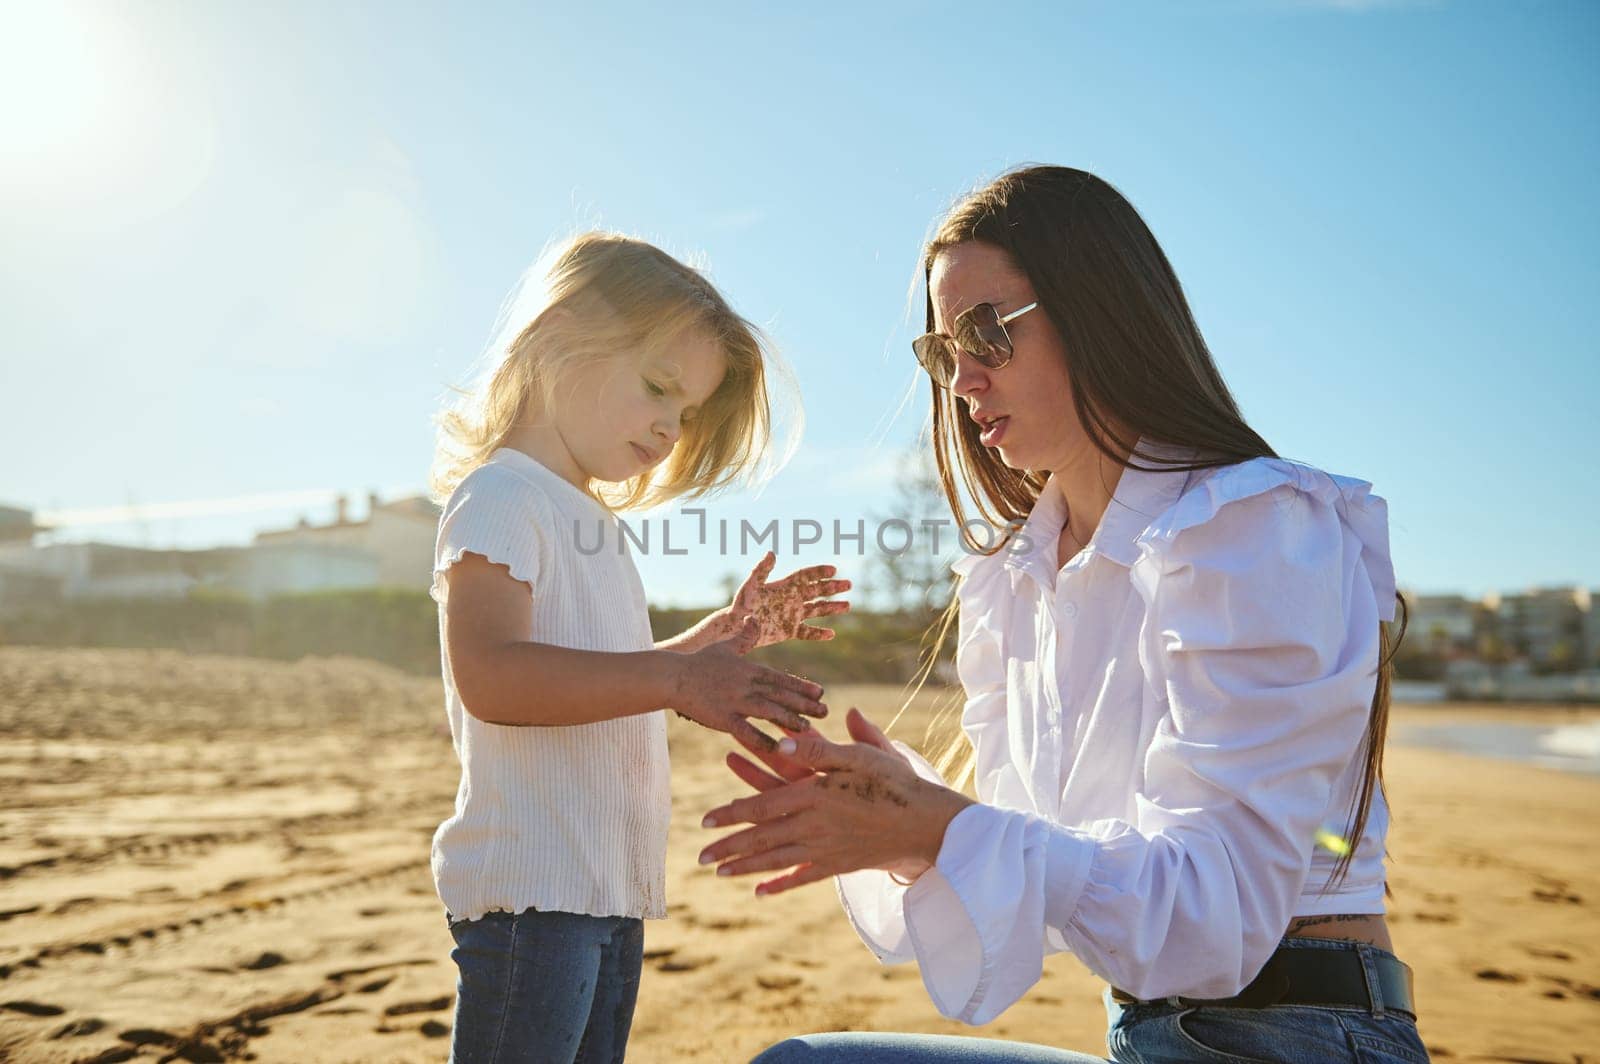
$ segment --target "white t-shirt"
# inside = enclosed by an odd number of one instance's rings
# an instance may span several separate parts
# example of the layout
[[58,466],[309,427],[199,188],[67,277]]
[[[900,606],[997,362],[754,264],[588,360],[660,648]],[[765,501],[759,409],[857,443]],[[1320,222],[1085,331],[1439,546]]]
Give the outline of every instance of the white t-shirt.
[[[492,910],[516,913],[529,908],[602,916],[665,918],[665,855],[670,807],[669,764],[664,713],[658,711],[579,726],[503,726],[478,720],[463,709],[443,646],[447,570],[468,551],[505,566],[513,577],[531,586],[532,640],[568,648],[614,652],[638,652],[654,648],[643,586],[616,519],[603,505],[526,454],[502,447],[462,480],[443,509],[436,545],[432,596],[439,604],[443,679],[453,744],[463,770],[453,814],[438,827],[432,844],[432,869],[439,898],[454,918],[475,919]],[[527,697],[539,697],[535,682]]]
[[995,1018],[1039,980],[1045,954],[1069,949],[1100,977],[1140,998],[1232,996],[1256,976],[1295,916],[1384,912],[1384,844],[1389,811],[1378,790],[1344,882],[1321,895],[1339,856],[1317,840],[1342,833],[1362,778],[1361,746],[1376,682],[1379,621],[1394,618],[1395,579],[1389,557],[1386,505],[1365,483],[1289,462],[1265,458],[1196,473],[1125,470],[1091,543],[1058,570],[1055,549],[1067,515],[1059,492],[1048,485],[1022,528],[1028,549],[960,559],[958,672],[967,696],[961,725],[975,747],[977,803],[949,824],[935,867],[905,889],[875,870],[839,877],[840,895],[860,936],[887,963],[916,959],[934,1004],[945,1016],[976,1024]]

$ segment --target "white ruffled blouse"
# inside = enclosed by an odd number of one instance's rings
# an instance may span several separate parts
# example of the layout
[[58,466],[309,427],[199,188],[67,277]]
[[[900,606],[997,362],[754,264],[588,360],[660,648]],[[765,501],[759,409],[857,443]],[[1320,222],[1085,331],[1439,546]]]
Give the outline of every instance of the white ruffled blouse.
[[[839,895],[859,935],[885,964],[917,960],[930,998],[944,1016],[977,1025],[996,1017],[1040,979],[1044,955],[1068,949],[1105,980],[1141,998],[1232,996],[1256,975],[1295,916],[1384,912],[1386,804],[1377,790],[1344,881],[1324,894],[1362,782],[1362,745],[1375,687],[1380,622],[1395,617],[1395,579],[1389,556],[1386,504],[1364,483],[1284,460],[1262,458],[1194,473],[1127,469],[1091,542],[1057,572],[1055,547],[1066,518],[1064,499],[1048,485],[1013,543],[996,555],[960,558],[958,672],[967,696],[961,725],[976,750],[976,803],[951,821],[935,866],[906,889],[874,869],[838,877]],[[927,762],[898,743],[927,778],[939,778]]]

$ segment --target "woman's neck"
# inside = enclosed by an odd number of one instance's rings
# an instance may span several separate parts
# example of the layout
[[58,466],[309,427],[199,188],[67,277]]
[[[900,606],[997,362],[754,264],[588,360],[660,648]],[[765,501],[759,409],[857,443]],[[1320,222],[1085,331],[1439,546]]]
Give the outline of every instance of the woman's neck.
[[1067,507],[1068,521],[1063,532],[1082,547],[1092,537],[1112,499],[1123,469],[1122,464],[1088,443],[1074,458],[1053,472],[1050,484],[1063,498]]

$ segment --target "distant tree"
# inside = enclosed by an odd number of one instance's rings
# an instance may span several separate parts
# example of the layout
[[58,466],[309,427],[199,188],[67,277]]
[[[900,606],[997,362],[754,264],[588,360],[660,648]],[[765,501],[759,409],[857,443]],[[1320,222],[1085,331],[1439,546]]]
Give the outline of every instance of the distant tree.
[[919,444],[907,449],[900,457],[894,484],[890,492],[891,510],[870,515],[868,581],[885,606],[926,627],[948,606],[955,585],[948,563],[958,545],[957,534],[929,449]]
[[1494,633],[1485,633],[1479,636],[1477,647],[1477,657],[1483,662],[1493,665],[1502,665],[1512,661],[1514,653],[1504,640]]
[[1577,648],[1573,641],[1566,639],[1556,641],[1543,664],[1543,671],[1554,673],[1568,673],[1576,671],[1580,663]]

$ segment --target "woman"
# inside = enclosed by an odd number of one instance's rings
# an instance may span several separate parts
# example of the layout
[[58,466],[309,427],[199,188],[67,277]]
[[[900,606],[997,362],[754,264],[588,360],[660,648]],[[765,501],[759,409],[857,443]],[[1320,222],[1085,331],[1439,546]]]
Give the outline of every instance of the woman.
[[[1108,183],[1080,170],[1041,166],[1009,173],[956,205],[925,250],[928,332],[913,345],[933,384],[934,448],[949,504],[966,527],[956,473],[992,522],[1023,522],[1000,548],[958,560],[958,660],[978,803],[949,788],[929,764],[851,711],[849,745],[793,734],[760,766],[733,754],[729,765],[761,793],[710,811],[706,826],[754,825],[712,843],[701,857],[727,875],[792,869],[756,889],[770,894],[833,875],[855,930],[884,962],[915,960],[940,1013],[975,1025],[990,1021],[1038,981],[1045,953],[1069,949],[1107,982],[1108,1043],[1115,1061],[1424,1061],[1407,967],[1394,957],[1384,917],[1387,808],[1381,785],[1389,636],[1397,602],[1384,503],[1363,483],[1284,461],[1246,424],[1214,365],[1167,259],[1135,210]],[[909,1035],[834,1034],[788,1040],[759,1061],[889,1060],[1074,1061],[1094,1058],[1044,1047]]]

